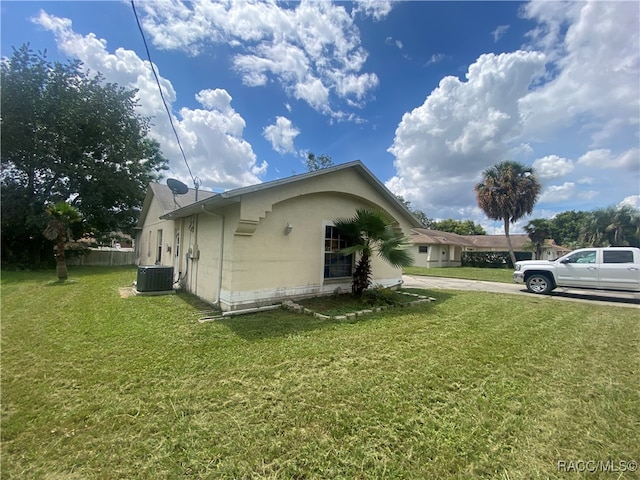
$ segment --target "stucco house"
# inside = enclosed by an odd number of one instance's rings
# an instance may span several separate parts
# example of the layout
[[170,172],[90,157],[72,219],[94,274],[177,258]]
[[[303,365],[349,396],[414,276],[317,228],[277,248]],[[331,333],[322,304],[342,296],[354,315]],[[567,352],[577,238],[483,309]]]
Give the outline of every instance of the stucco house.
[[462,253],[465,249],[473,247],[473,243],[463,236],[453,233],[421,228],[413,228],[410,238],[413,244],[414,262],[415,266],[432,268],[443,267],[457,267],[461,266],[461,257]]
[[[176,197],[165,185],[151,184],[144,202],[138,226],[138,265],[165,265],[174,267],[174,275],[184,289],[226,311],[237,310],[278,303],[285,299],[332,293],[338,289],[349,291],[355,259],[337,252],[347,244],[333,225],[334,219],[353,216],[357,208],[376,208],[384,210],[395,219],[397,227],[407,235],[420,224],[400,201],[358,160],[324,169],[256,185],[234,189],[223,193],[199,192],[200,198],[195,202],[194,190]],[[373,261],[373,282],[385,286],[401,284],[402,272],[376,257]]]

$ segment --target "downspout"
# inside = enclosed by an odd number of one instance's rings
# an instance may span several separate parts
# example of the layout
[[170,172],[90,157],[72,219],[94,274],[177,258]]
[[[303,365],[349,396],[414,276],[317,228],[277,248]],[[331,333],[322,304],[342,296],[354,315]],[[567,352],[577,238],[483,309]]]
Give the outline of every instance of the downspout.
[[223,266],[224,242],[224,231],[225,219],[224,215],[217,214],[206,210],[204,205],[201,205],[202,212],[221,219],[220,239],[219,246],[218,278],[217,294],[217,298],[213,305],[220,306],[220,298],[222,286]]

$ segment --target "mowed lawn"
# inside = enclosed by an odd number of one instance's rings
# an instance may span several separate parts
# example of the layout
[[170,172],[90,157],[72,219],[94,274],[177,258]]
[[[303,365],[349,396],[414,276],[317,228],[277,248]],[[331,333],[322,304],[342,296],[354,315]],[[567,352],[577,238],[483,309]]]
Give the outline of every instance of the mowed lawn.
[[435,303],[385,311],[347,323],[323,321],[281,310],[199,324],[199,311],[208,308],[186,295],[120,298],[118,290],[135,280],[136,269],[71,268],[67,284],[56,284],[53,272],[2,272],[1,313],[2,478],[84,479],[269,478],[327,479],[614,478],[636,478],[637,473],[571,473],[558,468],[558,462],[640,460],[640,320],[637,309],[551,301],[546,298],[432,290]]
[[488,281],[504,283],[513,283],[513,269],[497,268],[461,267],[428,268],[426,267],[413,267],[404,267],[403,273],[410,275],[455,278],[473,280]]

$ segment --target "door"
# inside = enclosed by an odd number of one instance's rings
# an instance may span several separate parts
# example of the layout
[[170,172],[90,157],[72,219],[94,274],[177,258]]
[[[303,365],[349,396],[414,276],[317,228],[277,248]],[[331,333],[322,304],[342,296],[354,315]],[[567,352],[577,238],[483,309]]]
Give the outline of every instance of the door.
[[597,254],[597,250],[593,249],[585,249],[577,251],[557,262],[556,267],[556,272],[559,286],[573,286],[587,288],[599,288],[599,272]]
[[603,252],[603,261],[600,267],[600,284],[601,288],[629,290],[640,290],[640,263],[634,260],[634,251],[622,249],[608,250],[604,249]]

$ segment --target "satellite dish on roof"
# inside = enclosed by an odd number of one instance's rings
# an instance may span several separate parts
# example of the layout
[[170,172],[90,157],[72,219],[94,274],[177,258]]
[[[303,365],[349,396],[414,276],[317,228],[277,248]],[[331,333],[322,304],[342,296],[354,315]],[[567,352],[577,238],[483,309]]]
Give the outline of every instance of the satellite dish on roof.
[[174,195],[182,195],[187,193],[188,191],[188,186],[180,181],[176,179],[170,178],[171,179],[167,179],[167,185]]

